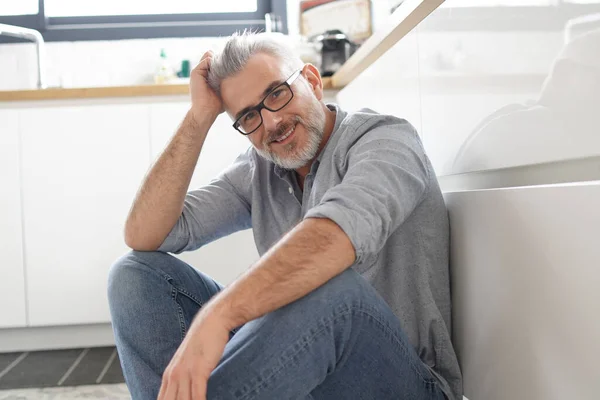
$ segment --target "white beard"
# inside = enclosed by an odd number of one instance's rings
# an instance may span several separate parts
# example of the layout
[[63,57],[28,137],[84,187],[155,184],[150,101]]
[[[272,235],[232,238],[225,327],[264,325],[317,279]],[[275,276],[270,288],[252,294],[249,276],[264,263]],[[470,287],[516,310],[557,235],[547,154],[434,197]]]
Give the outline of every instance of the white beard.
[[315,109],[311,110],[306,120],[297,116],[295,119],[296,124],[301,124],[306,130],[308,135],[306,144],[301,148],[296,140],[284,146],[285,155],[277,154],[269,149],[269,144],[263,144],[263,150],[256,149],[260,156],[285,169],[292,170],[300,168],[306,165],[316,157],[323,137],[326,119],[325,113],[320,107],[315,107]]

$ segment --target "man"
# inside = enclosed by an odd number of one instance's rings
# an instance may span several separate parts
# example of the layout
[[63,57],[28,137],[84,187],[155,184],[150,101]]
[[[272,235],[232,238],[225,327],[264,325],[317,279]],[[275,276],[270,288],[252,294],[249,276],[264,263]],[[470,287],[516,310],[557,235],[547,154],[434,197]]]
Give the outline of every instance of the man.
[[[450,338],[450,309],[447,214],[435,174],[415,130],[404,120],[367,111],[347,113],[334,104],[324,105],[322,80],[316,67],[303,63],[285,45],[265,34],[232,35],[220,54],[205,53],[190,79],[192,106],[174,137],[148,174],[136,198],[126,224],[126,243],[135,250],[114,263],[109,280],[109,298],[117,345],[127,383],[134,399],[285,399],[445,399],[460,399],[462,380]],[[167,253],[190,251],[231,232],[252,227],[261,259],[227,288]],[[207,186],[185,193],[209,129],[221,111],[231,116],[236,133],[246,135],[253,145]]]

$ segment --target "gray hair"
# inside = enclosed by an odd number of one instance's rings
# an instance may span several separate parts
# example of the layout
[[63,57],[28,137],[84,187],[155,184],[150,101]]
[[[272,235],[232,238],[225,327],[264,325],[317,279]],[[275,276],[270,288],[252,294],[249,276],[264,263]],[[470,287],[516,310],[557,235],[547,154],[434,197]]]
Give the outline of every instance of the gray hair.
[[249,31],[245,31],[242,33],[237,32],[228,38],[224,46],[223,50],[214,54],[210,70],[208,76],[208,84],[215,92],[220,93],[221,82],[226,78],[233,76],[240,72],[246,65],[251,57],[258,53],[265,53],[275,57],[281,61],[284,74],[290,75],[297,69],[301,68],[304,64],[300,58],[284,40],[281,34],[265,33],[256,33]]

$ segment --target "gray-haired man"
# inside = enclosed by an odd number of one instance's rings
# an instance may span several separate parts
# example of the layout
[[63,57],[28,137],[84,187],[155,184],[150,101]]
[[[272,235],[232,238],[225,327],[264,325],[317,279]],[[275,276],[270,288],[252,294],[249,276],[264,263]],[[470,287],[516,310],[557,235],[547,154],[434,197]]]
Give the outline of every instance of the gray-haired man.
[[[127,383],[134,399],[375,399],[461,399],[461,375],[450,339],[450,297],[448,259],[448,217],[435,174],[413,127],[407,121],[366,110],[349,114],[334,104],[324,104],[322,80],[316,67],[304,63],[285,46],[267,35],[244,34],[231,36],[221,54],[206,53],[193,72],[190,85],[193,103],[181,126],[144,181],[126,223],[126,243],[135,250],[114,263],[109,280],[109,297],[117,345]],[[222,236],[251,227],[261,259],[227,288],[169,254],[195,249]],[[252,146],[207,186],[186,192],[207,133],[221,111],[231,116],[235,130],[247,136]]]

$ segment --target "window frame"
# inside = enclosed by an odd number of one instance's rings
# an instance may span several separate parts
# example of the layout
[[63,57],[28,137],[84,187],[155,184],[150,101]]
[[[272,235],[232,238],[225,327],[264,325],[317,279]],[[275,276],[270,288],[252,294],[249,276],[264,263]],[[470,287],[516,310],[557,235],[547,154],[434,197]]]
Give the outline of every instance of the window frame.
[[[265,14],[269,13],[279,16],[281,21],[279,32],[287,33],[287,19],[286,0],[257,0],[257,12],[225,13],[138,15],[81,17],[49,17],[45,16],[44,0],[38,0],[39,10],[37,15],[0,16],[0,23],[15,25],[38,30],[47,42],[63,41],[110,40],[151,38],[188,37],[215,37],[229,35],[237,31],[248,29],[256,31],[266,31]],[[5,36],[0,36],[0,43],[21,42],[22,40]]]

